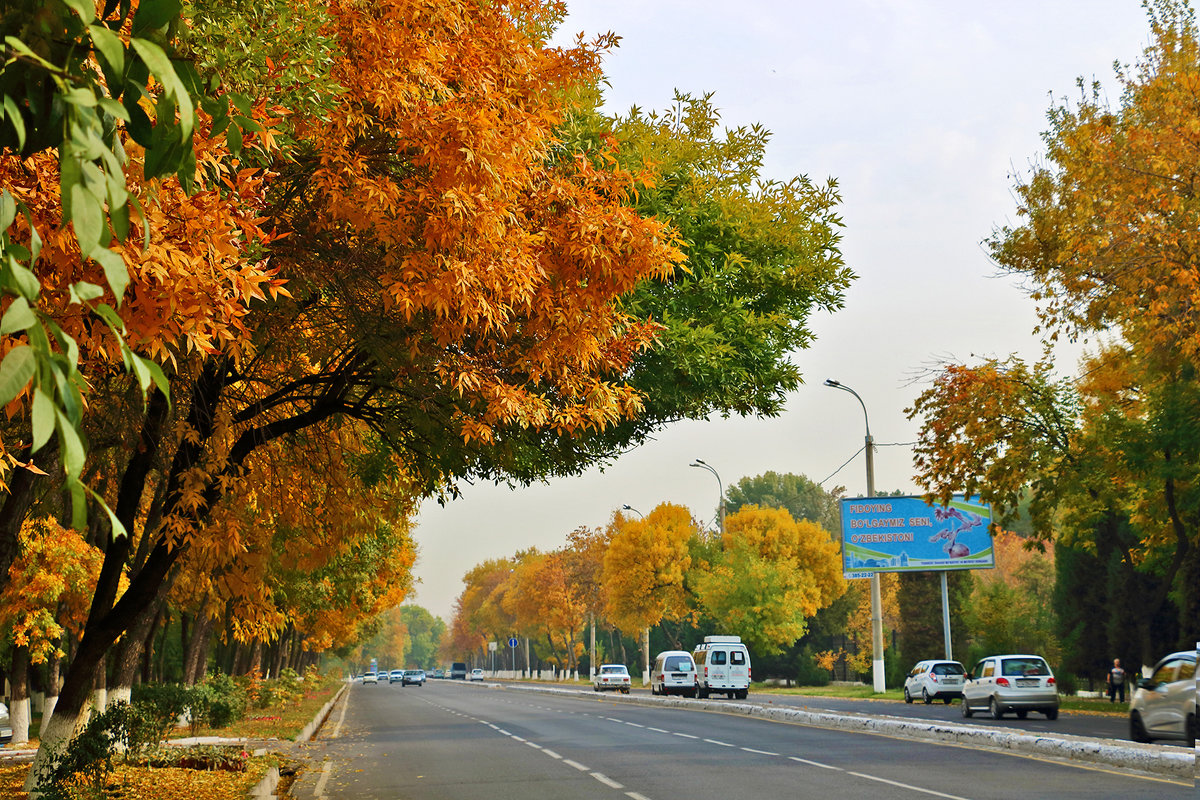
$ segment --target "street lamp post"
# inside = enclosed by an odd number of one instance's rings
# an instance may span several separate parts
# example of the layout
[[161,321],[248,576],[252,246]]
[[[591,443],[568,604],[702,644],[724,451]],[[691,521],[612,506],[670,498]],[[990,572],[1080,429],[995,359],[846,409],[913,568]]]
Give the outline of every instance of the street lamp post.
[[[649,685],[650,679],[649,650],[649,628],[646,628],[643,633],[642,641],[643,659],[643,667],[642,686]],[[639,518],[644,519],[644,515],[638,510],[627,504],[623,504],[623,510],[631,511],[638,514]]]
[[723,535],[725,530],[725,509],[723,491],[723,483],[717,470],[705,462],[701,459],[697,458],[688,466],[693,467],[699,467],[707,470],[715,476],[718,482],[719,490],[718,520],[720,533]]
[[623,510],[631,511],[638,514],[639,518],[644,518],[644,515],[638,510],[627,504],[624,504],[622,507]]
[[[871,574],[870,583],[872,626],[872,641],[873,690],[877,693],[885,692],[885,672],[884,667],[880,577],[877,571]],[[849,392],[858,400],[863,409],[866,428],[865,442],[866,464],[867,497],[875,496],[873,453],[873,438],[870,433],[866,407],[861,397],[851,388],[835,380],[828,379],[823,383],[827,386]]]

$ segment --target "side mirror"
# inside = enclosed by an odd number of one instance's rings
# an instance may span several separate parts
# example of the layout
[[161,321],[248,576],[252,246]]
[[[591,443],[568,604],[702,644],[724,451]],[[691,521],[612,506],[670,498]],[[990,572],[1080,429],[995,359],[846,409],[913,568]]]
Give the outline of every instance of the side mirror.
[[1152,678],[1144,677],[1137,678],[1136,684],[1137,688],[1150,690],[1154,689],[1156,685]]

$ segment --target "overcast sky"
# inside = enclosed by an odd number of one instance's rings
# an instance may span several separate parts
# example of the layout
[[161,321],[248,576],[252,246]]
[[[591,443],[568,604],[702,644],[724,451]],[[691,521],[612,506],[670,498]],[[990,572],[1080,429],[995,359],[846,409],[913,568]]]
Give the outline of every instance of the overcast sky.
[[578,526],[602,527],[624,503],[646,513],[663,501],[685,504],[700,519],[713,517],[719,495],[715,476],[688,463],[699,457],[717,469],[725,486],[769,470],[798,473],[855,495],[865,493],[865,463],[861,454],[833,475],[864,444],[864,412],[851,395],[823,386],[825,378],[837,379],[862,395],[876,442],[876,489],[915,492],[910,444],[918,427],[902,413],[924,386],[915,382],[927,367],[945,359],[1038,352],[1033,304],[1010,278],[999,277],[980,243],[996,227],[1014,219],[1013,180],[1038,156],[1051,98],[1077,97],[1076,78],[1100,79],[1115,98],[1112,63],[1134,61],[1148,43],[1148,25],[1138,0],[1012,0],[987,4],[946,0],[844,0],[840,3],[771,0],[571,0],[561,40],[613,30],[623,39],[607,60],[607,111],[665,108],[677,89],[695,94],[712,91],[726,127],[760,123],[773,132],[763,176],[783,180],[803,173],[818,181],[836,176],[843,198],[843,256],[857,275],[841,311],[812,317],[815,345],[793,355],[806,381],[778,419],[718,419],[677,424],[600,472],[515,491],[489,485],[467,486],[464,497],[443,508],[426,502],[417,521],[418,586],[412,600],[449,621],[463,574],[484,559],[502,557],[531,546],[554,550]]

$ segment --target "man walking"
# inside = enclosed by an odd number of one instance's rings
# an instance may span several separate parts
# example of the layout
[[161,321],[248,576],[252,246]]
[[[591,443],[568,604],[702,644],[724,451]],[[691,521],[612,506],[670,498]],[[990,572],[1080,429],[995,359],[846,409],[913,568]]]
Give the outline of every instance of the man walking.
[[1115,699],[1119,693],[1121,703],[1125,703],[1125,672],[1120,664],[1120,659],[1118,658],[1113,660],[1113,667],[1109,670],[1107,678],[1107,692],[1111,704]]

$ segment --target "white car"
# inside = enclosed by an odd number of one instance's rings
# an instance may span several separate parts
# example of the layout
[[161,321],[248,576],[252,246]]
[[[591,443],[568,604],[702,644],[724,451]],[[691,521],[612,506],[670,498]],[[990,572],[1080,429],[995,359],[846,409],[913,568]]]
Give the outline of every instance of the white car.
[[619,691],[626,694],[630,693],[631,681],[626,665],[620,664],[602,664],[596,674],[594,681],[594,690],[598,692],[606,690]]
[[376,672],[366,672],[362,677],[362,684],[367,685],[369,684],[374,685],[378,683],[378,676]]
[[973,670],[969,673],[963,687],[962,716],[970,719],[975,711],[990,712],[993,719],[1001,719],[1007,712],[1014,712],[1018,718],[1024,719],[1030,710],[1042,713],[1049,720],[1057,719],[1059,712],[1059,699],[1055,677],[1047,663],[1040,655],[1014,654],[988,657],[980,660]]
[[4,703],[0,702],[0,742],[6,742],[11,740],[13,734],[10,721],[8,709]]
[[1189,747],[1194,747],[1197,733],[1197,710],[1196,677],[1197,651],[1178,651],[1158,661],[1150,677],[1140,678],[1130,703],[1130,739],[1139,742],[1148,742],[1154,739],[1183,739]]
[[961,698],[966,671],[962,664],[956,661],[942,660],[926,660],[917,663],[906,678],[903,690],[905,703],[911,703],[917,698],[921,698],[926,705],[938,699],[948,705],[954,698]]
[[470,676],[470,681],[484,681],[484,671],[480,668],[476,668],[471,671]]
[[691,654],[685,651],[665,651],[657,654],[651,674],[651,690],[654,695],[678,694],[693,698],[698,696],[698,683],[695,663]]

